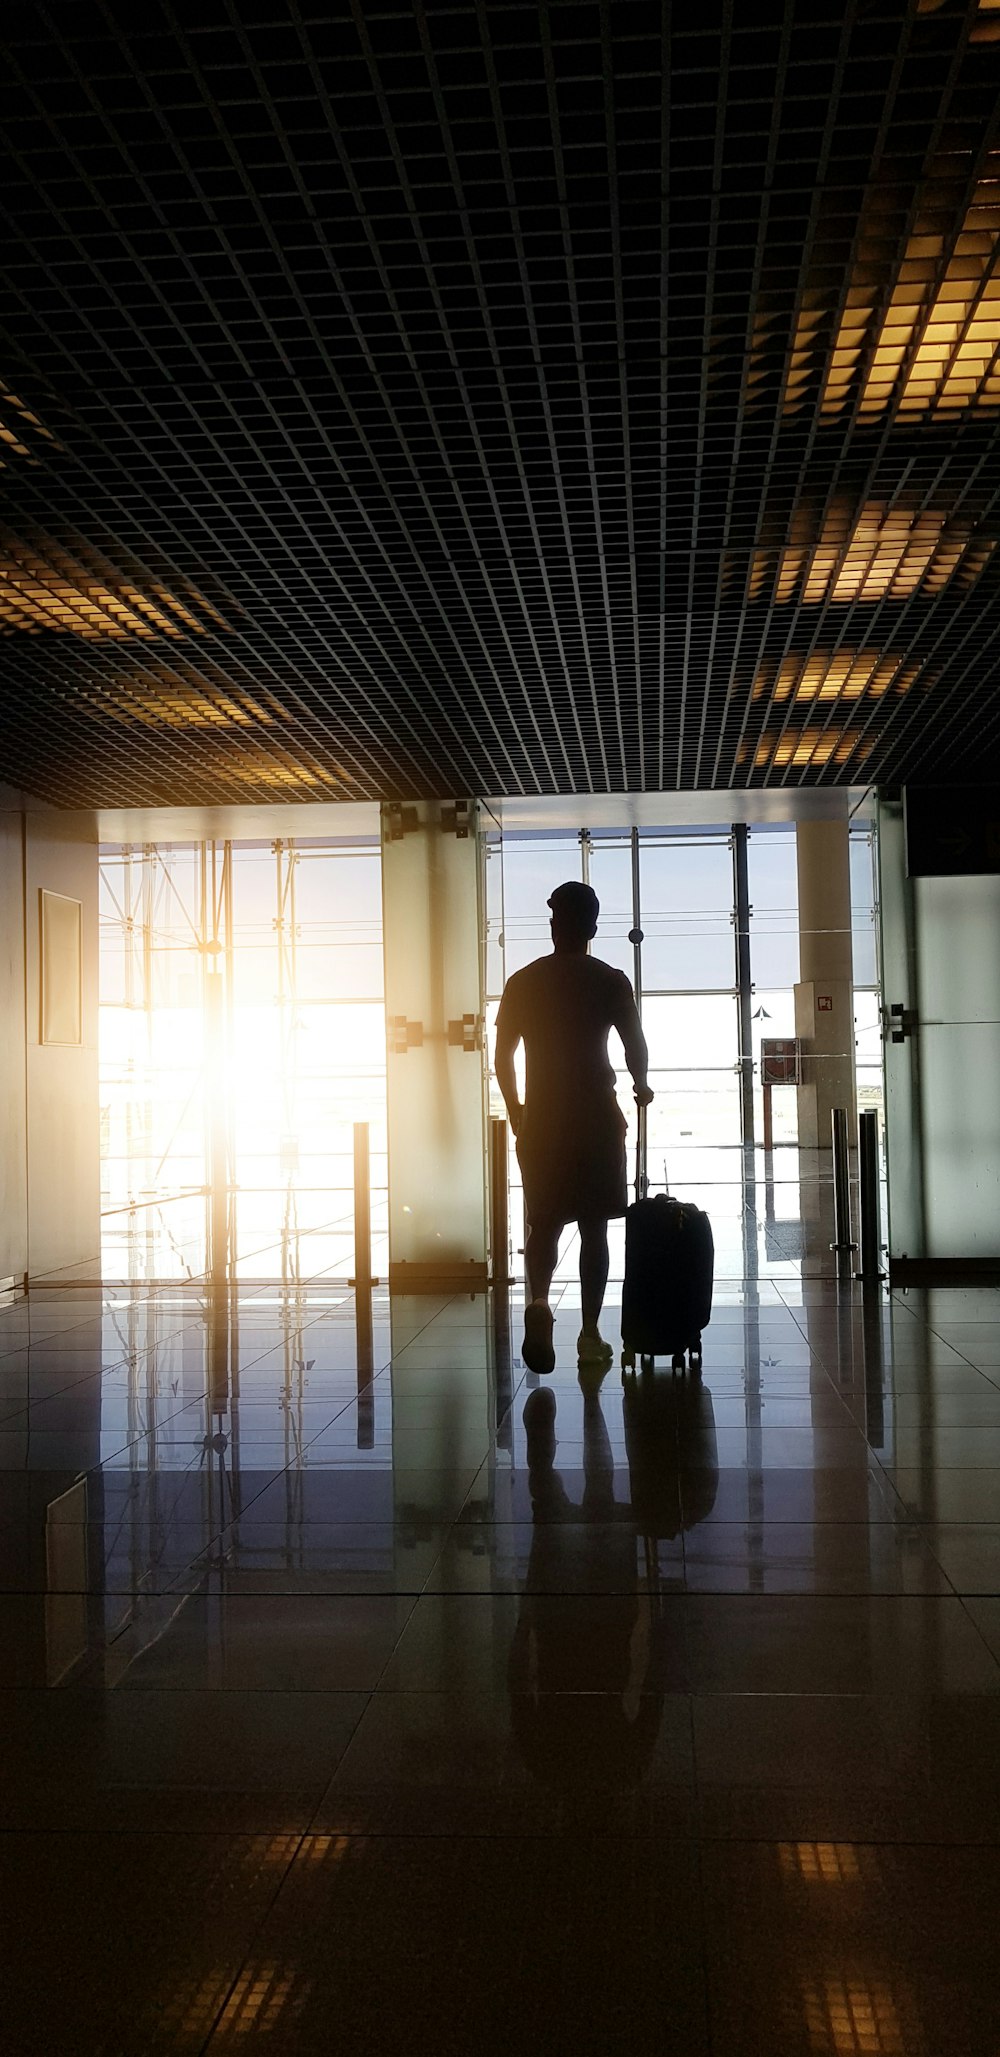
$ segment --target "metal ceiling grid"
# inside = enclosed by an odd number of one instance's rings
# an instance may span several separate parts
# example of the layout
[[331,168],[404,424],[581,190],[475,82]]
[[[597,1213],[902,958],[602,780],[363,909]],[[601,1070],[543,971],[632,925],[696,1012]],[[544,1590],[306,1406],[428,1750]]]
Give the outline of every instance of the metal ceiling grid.
[[1000,488],[1000,24],[986,1],[680,0],[465,0],[309,7],[304,0],[60,1],[33,9],[8,40],[1,88],[4,306],[0,321],[0,617],[4,777],[62,805],[151,805],[490,792],[508,796],[987,777],[997,758]]

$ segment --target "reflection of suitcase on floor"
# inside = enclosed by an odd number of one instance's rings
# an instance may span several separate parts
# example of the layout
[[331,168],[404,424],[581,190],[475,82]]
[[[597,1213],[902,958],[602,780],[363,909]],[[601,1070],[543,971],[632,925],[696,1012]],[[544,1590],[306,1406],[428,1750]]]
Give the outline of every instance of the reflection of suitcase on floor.
[[647,1198],[645,1109],[640,1109],[637,1161],[637,1199],[626,1215],[625,1273],[622,1302],[623,1368],[634,1366],[636,1355],[645,1360],[670,1354],[675,1369],[684,1369],[684,1355],[688,1352],[692,1370],[701,1368],[702,1332],[710,1320],[714,1270],[714,1244],[709,1217],[701,1210],[663,1195]]
[[627,1381],[623,1398],[625,1442],[629,1468],[631,1505],[635,1526],[646,1538],[672,1540],[684,1529],[691,1528],[713,1510],[718,1486],[718,1452],[712,1396],[700,1381]]

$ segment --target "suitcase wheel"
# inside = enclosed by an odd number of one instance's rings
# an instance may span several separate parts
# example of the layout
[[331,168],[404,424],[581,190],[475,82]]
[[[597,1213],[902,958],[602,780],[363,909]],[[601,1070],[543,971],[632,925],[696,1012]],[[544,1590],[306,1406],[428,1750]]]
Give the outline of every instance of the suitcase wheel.
[[650,1353],[643,1353],[640,1359],[640,1363],[643,1373],[651,1373],[654,1368],[654,1356]]
[[689,1360],[691,1371],[699,1376],[702,1369],[702,1346],[700,1335],[696,1341],[689,1346]]
[[621,1354],[621,1366],[624,1380],[624,1373],[629,1370],[634,1371],[635,1367],[635,1354],[633,1349],[626,1347]]
[[672,1359],[672,1371],[675,1373],[679,1371],[683,1372],[687,1368],[683,1351],[679,1352],[675,1352]]

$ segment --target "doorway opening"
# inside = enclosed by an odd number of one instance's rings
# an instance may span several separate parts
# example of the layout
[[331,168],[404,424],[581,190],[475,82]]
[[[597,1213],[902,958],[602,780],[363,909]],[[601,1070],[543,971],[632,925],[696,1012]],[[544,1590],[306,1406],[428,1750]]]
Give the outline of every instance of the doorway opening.
[[[505,831],[487,843],[487,980],[491,1031],[505,977],[550,948],[548,898],[556,885],[573,877],[591,883],[602,906],[595,953],[628,973],[636,989],[650,1052],[649,1175],[652,1192],[668,1190],[707,1207],[715,1224],[720,1269],[735,1275],[798,1273],[815,1210],[803,1193],[795,1085],[772,1089],[773,1149],[765,1152],[761,1047],[767,1039],[795,1037],[794,989],[799,977],[799,918],[795,827],[785,823],[626,831]],[[859,1107],[882,1106],[880,1011],[875,942],[877,913],[873,824],[866,820],[852,824],[850,838],[855,1048]],[[515,1152],[510,1150],[510,1212],[515,1253],[523,1243],[523,1199]],[[615,1087],[627,1118],[630,1176],[634,1176],[636,1125],[630,1078],[619,1068]],[[622,1277],[625,1256],[622,1224],[611,1224],[612,1278]],[[504,1114],[495,1083],[491,1082],[491,1113]],[[564,1256],[565,1276],[572,1277],[573,1258]],[[612,1059],[622,1054],[612,1037]]]

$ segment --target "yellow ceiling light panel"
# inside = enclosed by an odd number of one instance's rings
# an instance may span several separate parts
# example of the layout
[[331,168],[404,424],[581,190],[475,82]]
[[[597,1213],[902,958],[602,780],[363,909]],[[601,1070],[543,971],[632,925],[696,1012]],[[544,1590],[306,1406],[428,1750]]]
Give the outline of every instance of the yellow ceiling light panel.
[[837,652],[815,651],[806,659],[793,655],[782,659],[774,680],[773,697],[779,704],[793,699],[798,703],[848,701],[881,697],[892,689],[900,693],[908,690],[916,674],[914,669],[902,670],[893,654],[873,650],[851,651],[843,650]]
[[[856,754],[860,760],[871,753],[874,738],[863,736],[857,728],[841,732],[810,726],[803,729],[789,729],[783,732],[764,730],[753,751],[753,764],[756,769],[796,766],[822,765],[832,761],[840,766]],[[737,763],[745,763],[749,752],[744,744],[737,753]]]
[[183,632],[180,623],[131,586],[112,589],[90,581],[82,573],[79,583],[71,583],[40,561],[29,567],[0,563],[0,628],[46,629],[92,639],[152,636],[158,634],[177,636]]
[[205,632],[196,607],[218,626],[226,626],[216,610],[190,589],[191,606],[160,583],[150,583],[145,589],[132,579],[123,579],[84,544],[74,545],[74,555],[46,539],[38,547],[5,537],[0,542],[0,634],[12,631],[70,633],[89,640],[172,637]]
[[[858,234],[854,265],[827,360],[820,401],[820,416],[835,417],[850,405],[860,382],[859,411],[862,418],[878,416],[892,405],[901,416],[945,416],[968,407],[1000,407],[1000,149],[989,153],[970,199],[971,153],[955,151],[944,157],[919,190],[916,214],[900,255],[903,197],[899,181],[870,196]],[[824,325],[835,312],[826,288],[806,291],[789,353],[784,408],[791,413],[806,402],[811,382],[820,375],[827,344]],[[1000,39],[1000,4],[992,0],[980,10],[973,33]]]
[[[32,410],[0,380],[0,444],[5,445],[7,451],[28,459],[29,463],[34,464],[38,461],[31,453],[32,437],[40,437],[53,444],[55,448],[62,448]],[[6,467],[6,457],[0,452],[0,470]]]
[[1000,0],[979,0],[976,19],[970,30],[970,42],[1000,42]]
[[[900,415],[945,414],[971,405],[1000,407],[1000,152],[992,152],[968,207],[955,226],[955,179],[929,180],[889,303],[858,405],[861,416],[881,414],[894,398]],[[823,413],[838,412],[847,394],[829,382],[822,403]]]
[[956,575],[962,585],[969,586],[980,576],[995,548],[995,539],[978,535],[971,520],[948,519],[942,511],[874,501],[866,503],[853,521],[839,508],[827,513],[819,538],[811,543],[795,542],[775,554],[758,553],[751,573],[749,598],[762,594],[772,565],[774,599],[779,604],[790,602],[853,604],[906,599],[917,592],[939,593]]

